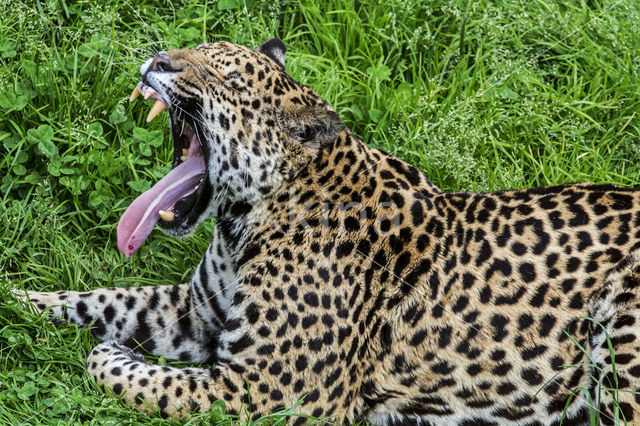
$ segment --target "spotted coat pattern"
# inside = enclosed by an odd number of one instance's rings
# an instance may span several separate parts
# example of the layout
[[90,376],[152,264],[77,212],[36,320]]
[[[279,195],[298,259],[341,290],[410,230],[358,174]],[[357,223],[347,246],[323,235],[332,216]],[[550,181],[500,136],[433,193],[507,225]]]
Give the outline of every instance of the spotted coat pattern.
[[[284,70],[285,48],[279,40],[270,40],[255,51],[225,42],[166,52],[167,67],[147,73],[143,79],[168,101],[173,126],[187,117],[199,137],[208,170],[196,206],[183,221],[166,231],[185,236],[207,217],[217,217],[215,235],[190,283],[173,286],[94,290],[89,292],[28,293],[33,304],[75,324],[92,325],[94,334],[104,341],[88,355],[88,373],[134,407],[161,415],[182,417],[194,410],[206,410],[214,400],[223,399],[229,410],[251,417],[289,407],[304,396],[301,412],[339,422],[361,418],[377,423],[482,425],[505,424],[557,424],[566,408],[565,424],[584,424],[590,409],[582,392],[565,407],[570,393],[580,386],[592,394],[602,424],[610,424],[616,409],[630,422],[640,419],[640,398],[637,393],[599,391],[594,376],[608,387],[640,392],[640,191],[607,185],[577,184],[479,194],[442,192],[416,169],[397,158],[363,144],[342,125],[338,117],[311,89],[296,82]],[[205,363],[204,367],[181,369],[148,364],[130,348],[167,357]]]

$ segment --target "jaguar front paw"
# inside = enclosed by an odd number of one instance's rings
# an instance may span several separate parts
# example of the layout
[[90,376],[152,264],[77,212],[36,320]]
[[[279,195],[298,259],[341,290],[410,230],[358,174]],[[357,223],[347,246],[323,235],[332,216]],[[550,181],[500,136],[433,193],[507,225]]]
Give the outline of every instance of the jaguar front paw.
[[12,294],[17,300],[23,304],[26,309],[32,309],[36,312],[48,314],[48,319],[56,325],[64,325],[67,321],[67,307],[64,303],[67,298],[66,292],[62,291],[53,293],[45,292],[36,292],[19,289],[11,289]]

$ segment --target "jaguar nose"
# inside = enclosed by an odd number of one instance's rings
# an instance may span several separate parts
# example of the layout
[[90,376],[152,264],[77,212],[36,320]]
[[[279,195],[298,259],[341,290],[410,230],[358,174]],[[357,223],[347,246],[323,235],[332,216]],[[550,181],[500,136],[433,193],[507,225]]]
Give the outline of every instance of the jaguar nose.
[[150,71],[172,71],[171,63],[166,52],[159,52],[152,58],[148,60],[141,66],[140,71],[143,76]]
[[171,65],[168,57],[165,52],[158,52],[152,59],[151,66],[151,70],[156,71],[171,71]]

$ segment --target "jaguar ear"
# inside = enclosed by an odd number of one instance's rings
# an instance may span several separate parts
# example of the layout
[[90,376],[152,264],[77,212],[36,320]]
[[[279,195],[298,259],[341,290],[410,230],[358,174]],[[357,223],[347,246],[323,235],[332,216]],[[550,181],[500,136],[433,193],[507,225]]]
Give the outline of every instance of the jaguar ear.
[[339,133],[344,127],[338,114],[334,111],[328,109],[323,105],[307,106],[297,107],[285,111],[280,117],[279,123],[284,130],[296,139],[304,146],[313,149],[319,149],[327,145],[336,139]]
[[285,66],[286,48],[284,44],[281,40],[276,38],[272,38],[261,45],[257,49],[257,51],[264,54],[273,60],[284,70]]

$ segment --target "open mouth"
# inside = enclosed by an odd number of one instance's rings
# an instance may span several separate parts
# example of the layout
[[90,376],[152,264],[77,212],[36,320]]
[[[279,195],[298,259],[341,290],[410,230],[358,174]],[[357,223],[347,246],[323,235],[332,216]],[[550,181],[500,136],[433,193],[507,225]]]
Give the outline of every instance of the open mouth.
[[[127,209],[118,223],[117,232],[118,248],[128,258],[140,248],[156,224],[166,229],[171,229],[186,225],[199,215],[194,206],[204,203],[199,190],[207,174],[200,141],[197,135],[196,123],[178,108],[174,112],[170,107],[172,137],[174,144],[173,169],[151,188],[139,196]],[[130,101],[135,100],[141,93],[145,99],[156,99],[147,118],[147,122],[151,121],[161,112],[168,107],[159,94],[152,88],[140,82],[133,91]]]

